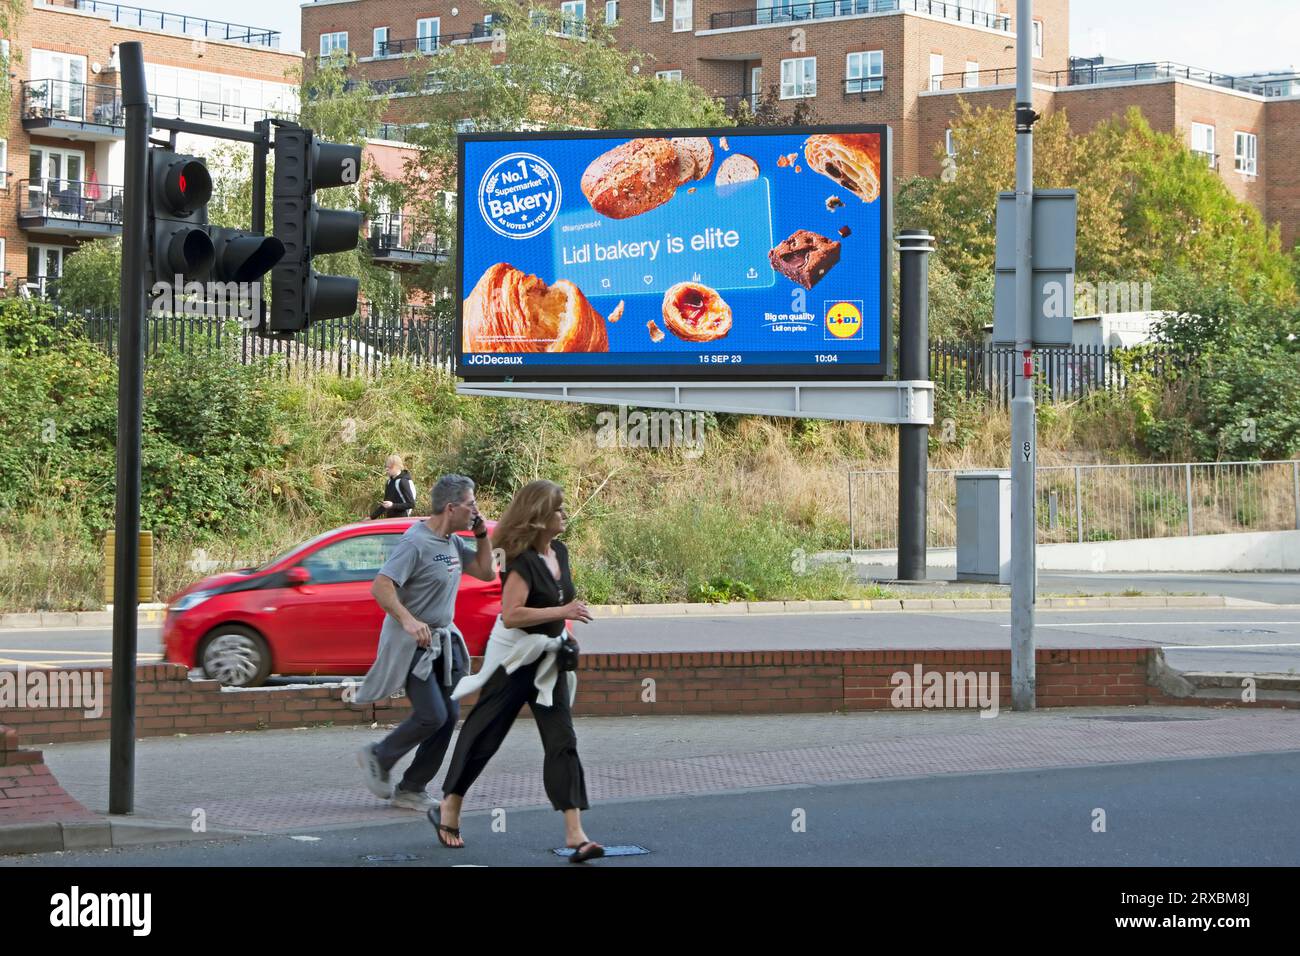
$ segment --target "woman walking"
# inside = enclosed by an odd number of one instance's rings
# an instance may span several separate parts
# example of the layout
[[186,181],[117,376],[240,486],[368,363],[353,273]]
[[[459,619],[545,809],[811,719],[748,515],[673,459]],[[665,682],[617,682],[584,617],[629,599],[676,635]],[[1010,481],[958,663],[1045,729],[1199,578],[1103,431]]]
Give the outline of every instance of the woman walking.
[[454,848],[464,847],[459,828],[462,799],[502,743],[525,702],[531,706],[544,746],[543,785],[554,808],[564,814],[566,845],[575,850],[570,862],[581,863],[604,855],[604,848],[587,837],[579,814],[589,806],[571,713],[577,645],[566,633],[566,620],[592,621],[585,603],[576,600],[566,546],[555,538],[567,527],[561,486],[545,480],[532,482],[519,491],[499,520],[492,537],[493,547],[504,554],[502,611],[489,640],[481,672],[459,682],[452,696],[455,700],[480,690],[479,700],[462,727],[447,776],[442,804],[427,813],[441,844]]
[[410,515],[416,504],[416,493],[411,473],[404,466],[403,460],[400,455],[391,454],[386,461],[386,472],[388,476],[383,501],[373,509],[370,515],[371,520],[382,518],[405,517]]

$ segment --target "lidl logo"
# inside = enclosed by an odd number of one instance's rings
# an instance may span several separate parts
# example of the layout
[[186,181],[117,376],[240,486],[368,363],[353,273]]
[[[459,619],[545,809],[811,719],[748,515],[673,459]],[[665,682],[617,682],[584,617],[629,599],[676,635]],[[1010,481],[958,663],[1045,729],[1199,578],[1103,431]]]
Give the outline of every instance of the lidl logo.
[[860,301],[839,301],[830,304],[825,313],[826,335],[827,340],[854,340],[863,338],[863,321]]

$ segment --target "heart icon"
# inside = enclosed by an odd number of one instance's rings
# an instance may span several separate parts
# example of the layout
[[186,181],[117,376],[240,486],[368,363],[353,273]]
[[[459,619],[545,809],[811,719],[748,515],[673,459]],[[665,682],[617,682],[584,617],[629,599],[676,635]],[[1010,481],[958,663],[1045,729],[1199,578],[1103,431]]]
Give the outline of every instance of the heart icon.
[[653,277],[650,275],[643,276],[643,281],[648,285],[653,282]]

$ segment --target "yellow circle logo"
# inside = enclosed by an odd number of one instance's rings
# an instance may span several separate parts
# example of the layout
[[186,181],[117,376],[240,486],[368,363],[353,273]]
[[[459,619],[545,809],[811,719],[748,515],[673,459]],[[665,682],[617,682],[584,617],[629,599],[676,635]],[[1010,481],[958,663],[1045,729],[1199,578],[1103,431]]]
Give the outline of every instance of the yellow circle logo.
[[846,302],[839,302],[832,306],[826,314],[826,325],[829,332],[837,338],[847,339],[854,337],[862,329],[862,317],[860,311],[854,304]]

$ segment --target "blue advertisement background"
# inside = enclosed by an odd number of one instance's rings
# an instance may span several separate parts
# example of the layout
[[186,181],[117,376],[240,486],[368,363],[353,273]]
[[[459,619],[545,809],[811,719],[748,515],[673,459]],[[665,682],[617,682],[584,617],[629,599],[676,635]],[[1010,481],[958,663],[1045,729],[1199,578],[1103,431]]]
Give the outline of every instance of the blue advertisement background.
[[[728,131],[729,151],[721,150],[718,136],[709,136],[714,148],[714,165],[704,179],[683,184],[671,200],[650,212],[623,220],[610,220],[594,212],[580,188],[582,174],[593,160],[627,140],[628,136],[562,139],[465,140],[464,147],[464,193],[461,242],[462,296],[467,296],[485,270],[501,261],[552,284],[561,278],[576,282],[598,313],[608,317],[620,300],[626,304],[620,321],[607,324],[609,353],[524,353],[507,375],[530,367],[656,365],[751,367],[761,365],[809,365],[824,371],[828,353],[846,365],[873,365],[881,362],[881,234],[887,194],[868,204],[806,165],[803,148],[808,133],[752,135]],[[763,235],[762,261],[751,267],[756,237],[746,234],[743,264],[727,250],[660,256],[643,291],[633,282],[643,263],[624,261],[609,270],[610,288],[602,288],[592,264],[564,265],[559,229],[565,223],[600,221],[587,235],[663,241],[670,226],[689,239],[703,227],[768,230],[749,205],[755,189],[741,202],[713,184],[720,163],[739,152],[756,160],[768,194],[770,234]],[[479,187],[487,168],[508,153],[528,153],[539,157],[560,176],[562,199],[558,215],[545,229],[528,238],[504,237],[489,227],[479,210]],[[730,334],[713,342],[686,342],[667,331],[662,315],[663,289],[675,282],[692,280],[698,272],[700,281],[717,289],[733,311]],[[810,290],[806,291],[767,265],[766,250],[802,227],[842,243],[840,261]],[[833,304],[848,301],[861,309],[862,328],[849,339],[829,334],[826,313]],[[802,293],[811,322],[792,320],[797,293]],[[651,318],[666,334],[662,342],[652,343],[646,326]],[[757,268],[760,275],[736,283],[736,267]],[[778,168],[778,158],[796,153],[795,163]],[[828,211],[827,197],[837,195],[844,205]],[[849,226],[850,236],[839,235],[841,226]]]

